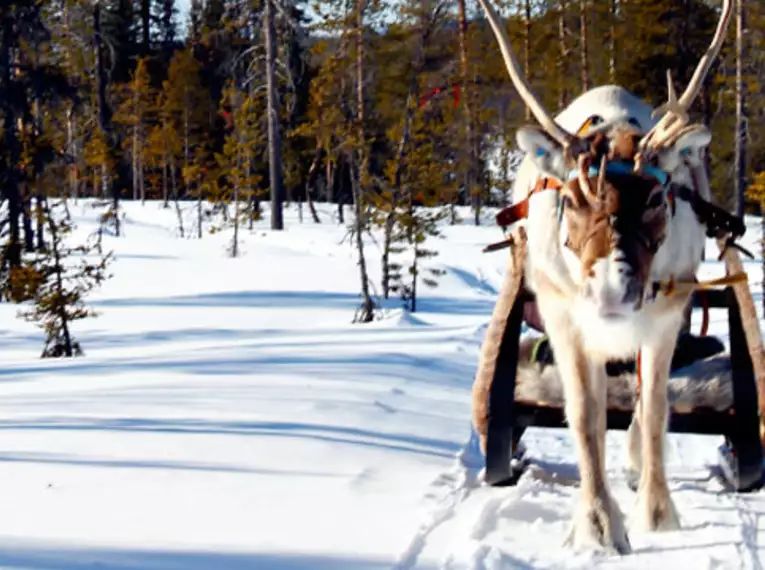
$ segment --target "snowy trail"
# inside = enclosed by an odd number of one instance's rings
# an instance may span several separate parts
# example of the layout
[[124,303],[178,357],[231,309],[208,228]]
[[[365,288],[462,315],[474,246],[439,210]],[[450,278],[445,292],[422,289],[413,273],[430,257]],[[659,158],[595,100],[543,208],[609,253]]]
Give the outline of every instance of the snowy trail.
[[[1,304],[0,359],[0,569],[34,570],[388,570],[649,569],[682,567],[704,570],[763,568],[765,494],[730,496],[710,474],[719,437],[671,436],[669,454],[671,487],[685,526],[682,532],[632,538],[635,554],[621,559],[571,552],[561,546],[579,481],[570,439],[565,430],[529,430],[523,440],[533,465],[514,488],[494,489],[477,484],[482,459],[470,434],[470,389],[480,346],[502,278],[503,256],[480,254],[480,248],[502,234],[496,227],[445,226],[445,239],[432,243],[441,252],[435,262],[447,270],[436,290],[422,289],[418,312],[407,316],[392,299],[380,320],[364,326],[349,323],[358,301],[358,277],[353,250],[343,239],[346,229],[331,223],[299,225],[292,210],[287,211],[285,232],[245,231],[242,259],[226,258],[228,230],[200,240],[175,237],[173,211],[150,204],[126,204],[126,237],[105,239],[117,252],[113,278],[93,299],[101,317],[75,326],[87,356],[67,362],[38,360],[42,336],[32,325],[15,318],[16,307]],[[621,476],[623,433],[613,432],[608,437],[608,468],[616,496],[627,515],[634,497]],[[98,214],[84,204],[71,208],[84,233],[92,230]],[[372,282],[379,283],[379,253],[371,241],[368,250]],[[761,295],[759,265],[747,263],[755,295]],[[711,332],[726,340],[725,321],[713,312]],[[710,260],[700,275],[719,276],[721,266]],[[756,229],[744,245],[755,251]]]
[[[420,545],[419,554],[424,564],[408,564],[407,569],[428,568],[432,560],[439,560],[439,570],[504,570],[508,569],[600,568],[617,569],[682,567],[710,569],[762,569],[765,552],[760,536],[765,527],[765,498],[761,494],[737,495],[728,492],[714,475],[715,447],[720,441],[708,436],[670,436],[670,488],[681,515],[683,529],[675,533],[632,535],[633,555],[621,558],[585,552],[576,553],[561,547],[568,528],[569,512],[575,501],[578,484],[578,475],[565,433],[559,430],[530,430],[525,437],[533,461],[516,486],[504,488],[470,487],[448,511],[448,518],[428,536],[427,544]],[[623,511],[628,518],[634,497],[620,471],[623,433],[609,433],[609,481]]]

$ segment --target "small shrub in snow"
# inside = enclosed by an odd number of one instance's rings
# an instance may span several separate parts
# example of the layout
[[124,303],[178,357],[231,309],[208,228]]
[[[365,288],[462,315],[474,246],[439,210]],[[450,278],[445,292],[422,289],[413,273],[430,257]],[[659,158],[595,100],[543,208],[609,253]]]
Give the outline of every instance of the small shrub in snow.
[[82,355],[83,351],[71,332],[71,322],[97,315],[94,311],[85,306],[84,300],[87,294],[109,277],[105,271],[112,258],[112,254],[100,255],[100,244],[91,242],[83,245],[71,246],[66,243],[74,227],[66,216],[55,216],[53,210],[57,207],[64,207],[63,201],[51,206],[46,202],[44,208],[45,223],[48,231],[49,241],[42,250],[28,255],[19,267],[11,270],[8,295],[12,301],[33,303],[19,312],[19,316],[30,322],[36,322],[45,332],[44,346],[41,357],[69,357]]

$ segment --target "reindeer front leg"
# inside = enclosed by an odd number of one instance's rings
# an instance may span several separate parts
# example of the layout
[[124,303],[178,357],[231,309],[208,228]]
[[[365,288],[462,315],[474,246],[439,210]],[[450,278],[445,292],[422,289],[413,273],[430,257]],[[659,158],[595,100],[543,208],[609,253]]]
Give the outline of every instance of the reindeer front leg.
[[588,360],[580,339],[560,306],[555,311],[546,311],[546,322],[551,324],[548,329],[563,385],[567,420],[576,445],[580,475],[579,501],[573,514],[572,527],[564,543],[575,548],[588,547],[600,548],[613,553],[626,554],[631,551],[622,513],[610,493],[605,476],[606,384],[605,369],[601,366],[593,366]]
[[[679,518],[674,504],[670,496],[665,470],[664,449],[669,408],[668,403],[668,380],[672,357],[682,320],[678,310],[678,318],[653,331],[649,342],[641,347],[641,372],[642,386],[639,406],[637,410],[639,427],[634,437],[640,439],[640,479],[635,510],[631,518],[631,528],[638,531],[673,530],[680,528]],[[638,442],[632,441],[633,447]]]

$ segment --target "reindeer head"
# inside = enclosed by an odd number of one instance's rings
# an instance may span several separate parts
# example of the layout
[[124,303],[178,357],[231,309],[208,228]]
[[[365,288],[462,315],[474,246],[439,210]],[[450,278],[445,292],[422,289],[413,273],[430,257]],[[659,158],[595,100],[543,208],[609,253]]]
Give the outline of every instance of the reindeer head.
[[580,286],[580,293],[604,317],[624,316],[642,307],[643,300],[647,296],[654,256],[668,237],[674,206],[670,175],[684,156],[699,156],[711,139],[707,129],[694,130],[678,138],[676,143],[662,150],[650,164],[643,164],[636,171],[636,163],[640,158],[639,146],[643,135],[630,125],[619,123],[586,139],[590,147],[577,155],[575,165],[565,159],[565,149],[543,131],[533,127],[521,128],[518,134],[519,144],[541,171],[560,180],[562,184],[559,193],[561,238],[563,255],[572,276]]
[[600,314],[606,316],[626,315],[641,308],[650,276],[654,256],[667,238],[673,209],[670,180],[679,167],[685,164],[698,164],[712,137],[704,125],[689,125],[687,112],[723,42],[732,11],[732,0],[724,0],[722,15],[710,48],[700,62],[685,92],[678,100],[668,72],[668,102],[654,111],[653,116],[663,113],[662,118],[646,133],[627,119],[602,122],[582,134],[570,134],[546,111],[533,93],[523,75],[503,26],[488,0],[480,0],[497,39],[510,76],[517,90],[540,124],[521,128],[516,135],[519,146],[531,159],[540,172],[561,180],[560,213],[564,256],[574,278],[578,277],[582,295],[595,304]]

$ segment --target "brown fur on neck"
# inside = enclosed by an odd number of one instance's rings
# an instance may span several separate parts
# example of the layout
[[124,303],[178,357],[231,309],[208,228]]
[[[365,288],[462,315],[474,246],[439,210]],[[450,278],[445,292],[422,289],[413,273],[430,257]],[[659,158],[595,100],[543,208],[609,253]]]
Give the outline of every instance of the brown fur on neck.
[[[604,198],[602,202],[583,189],[578,179],[570,180],[561,191],[563,201],[563,215],[567,223],[568,237],[566,245],[580,259],[583,277],[592,276],[594,266],[598,259],[605,258],[617,247],[624,253],[625,260],[638,275],[647,275],[653,258],[653,252],[646,250],[645,243],[660,243],[666,229],[663,216],[658,216],[656,208],[646,209],[647,202],[656,181],[639,176],[613,173],[606,175]],[[624,128],[612,133],[612,139],[601,134],[594,136],[591,147],[592,164],[600,164],[600,158],[605,154],[609,161],[632,161],[638,149],[639,134],[632,129]],[[597,188],[597,177],[588,177],[591,188]]]

